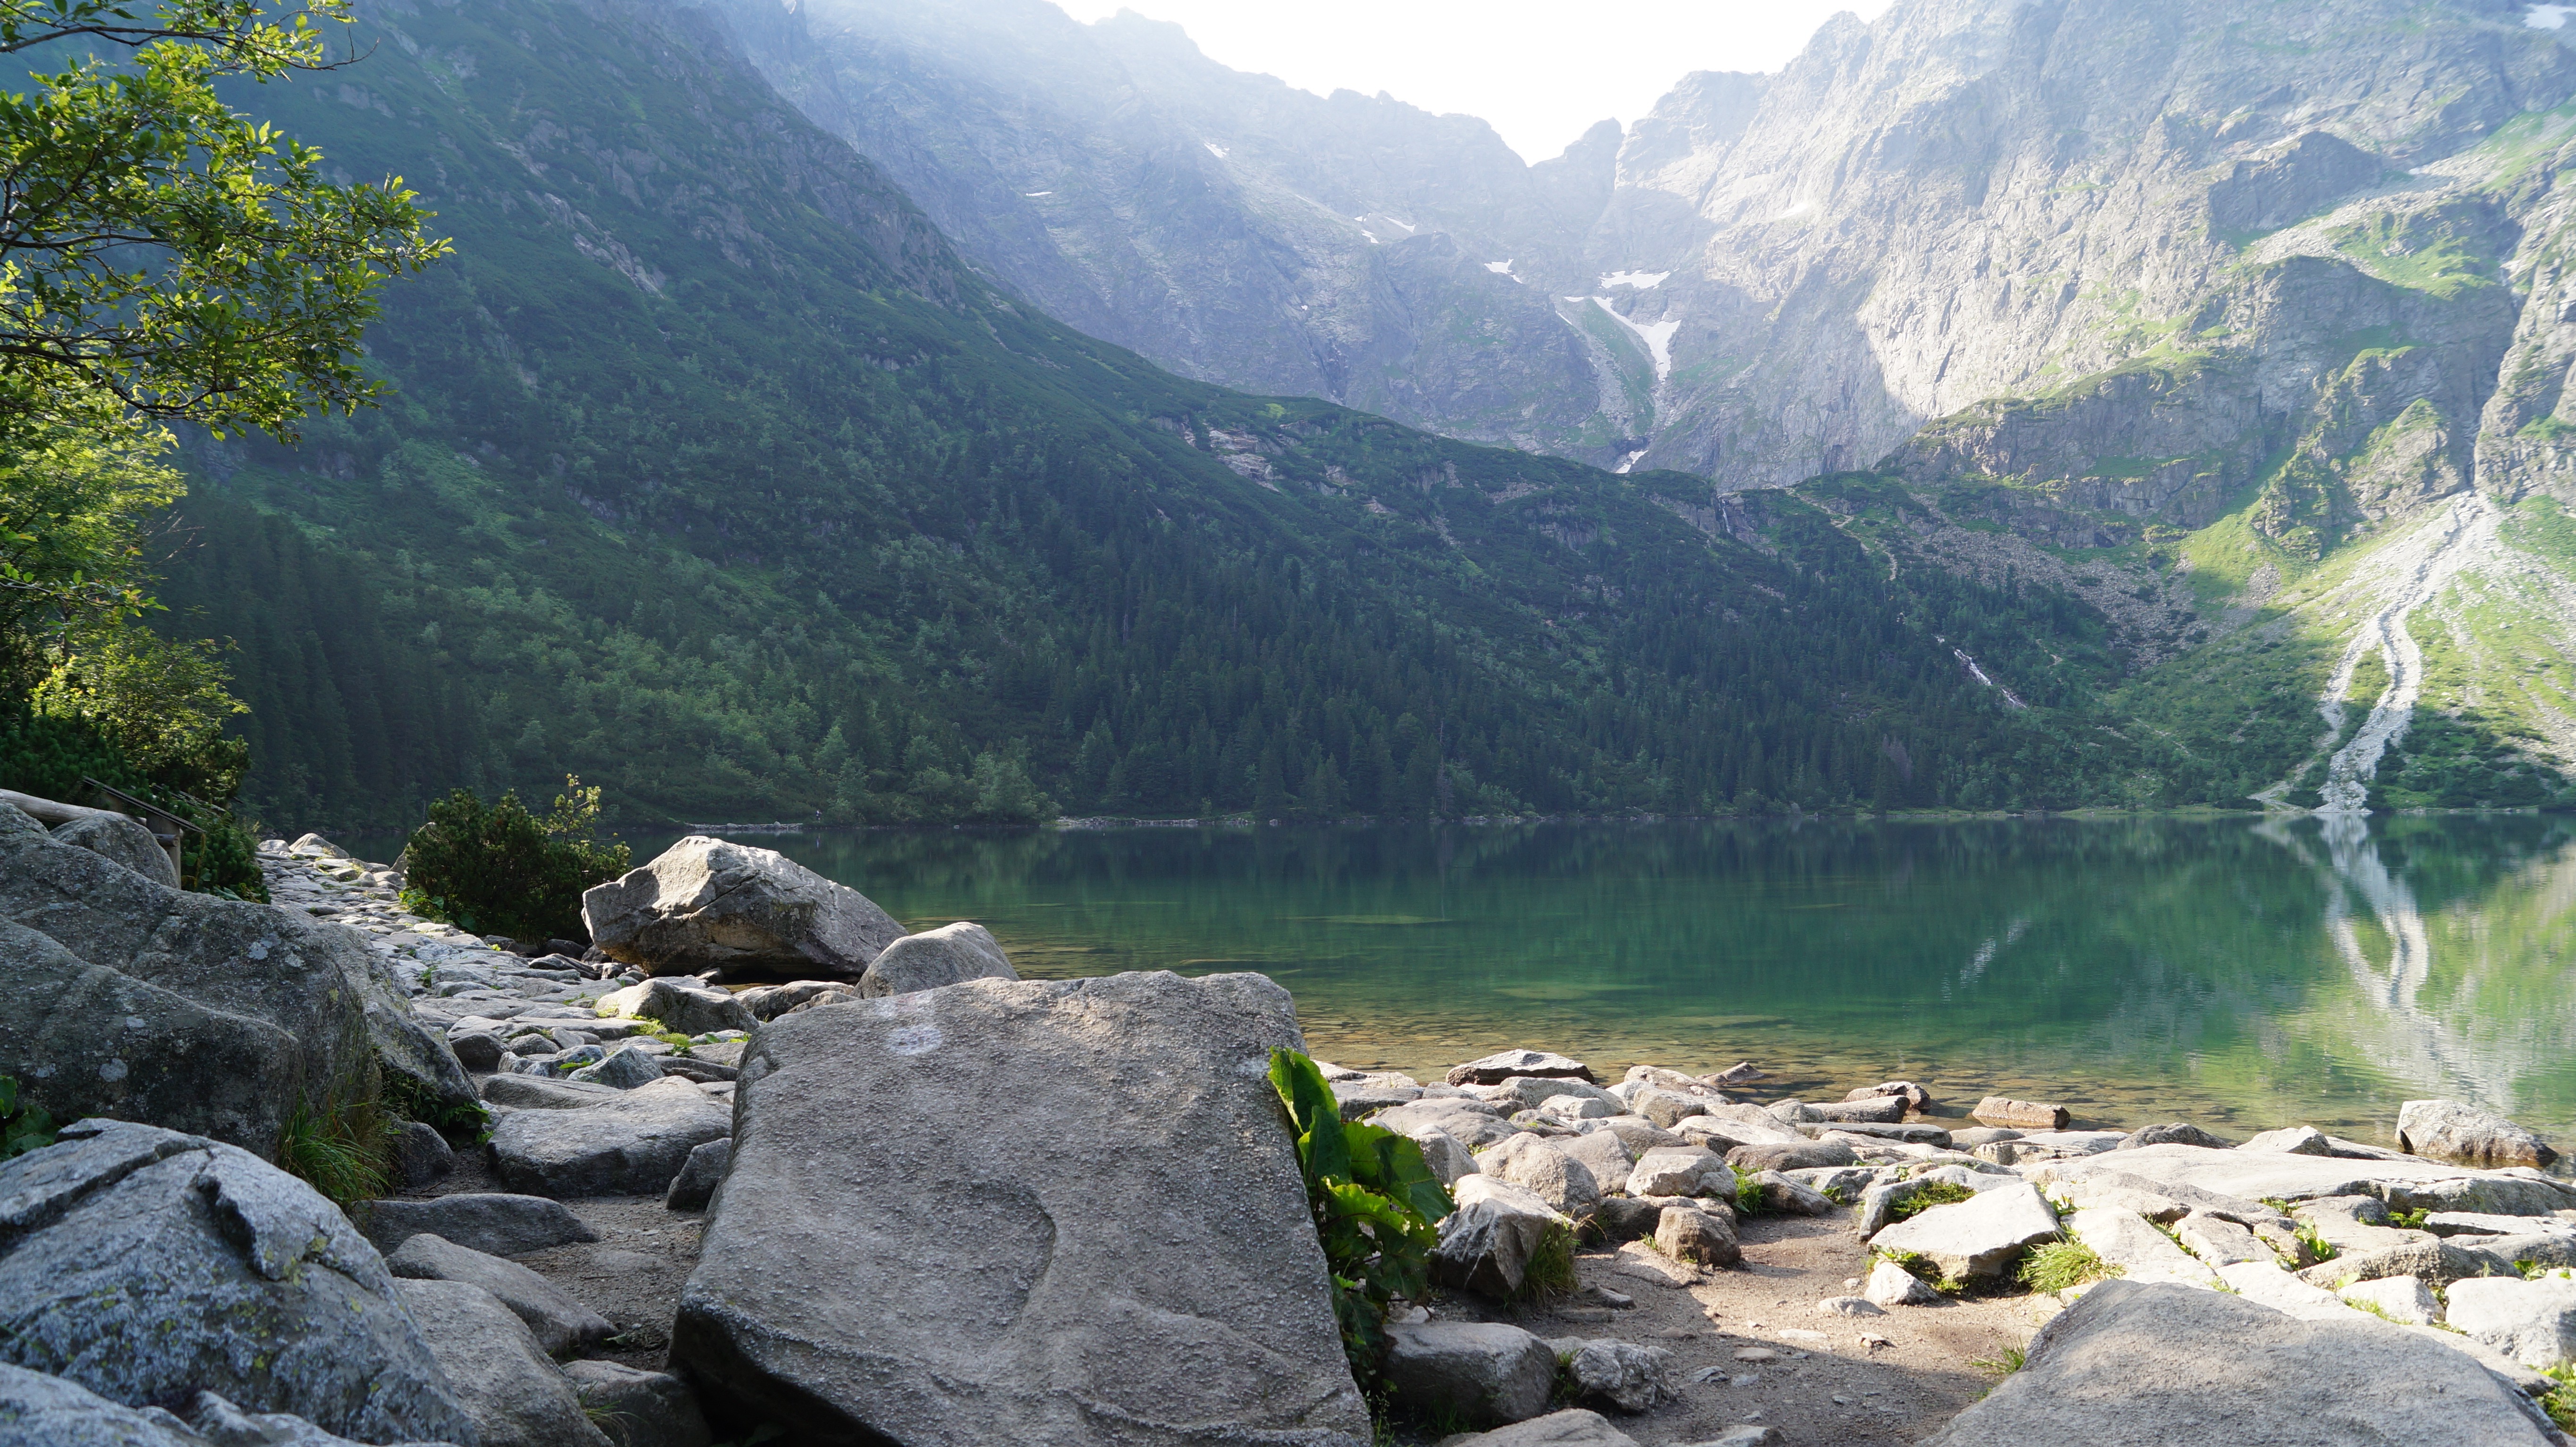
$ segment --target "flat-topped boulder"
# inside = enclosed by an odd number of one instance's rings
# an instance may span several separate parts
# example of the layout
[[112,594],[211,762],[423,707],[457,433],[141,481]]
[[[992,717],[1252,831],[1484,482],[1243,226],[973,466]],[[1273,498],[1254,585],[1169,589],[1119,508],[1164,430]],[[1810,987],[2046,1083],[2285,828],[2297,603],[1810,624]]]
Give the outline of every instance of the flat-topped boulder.
[[520,1110],[505,1116],[492,1131],[491,1152],[496,1173],[516,1192],[559,1198],[663,1194],[697,1146],[730,1134],[733,1114],[689,1081],[665,1077],[579,1110]]
[[1565,1056],[1529,1049],[1516,1049],[1498,1053],[1452,1067],[1445,1078],[1450,1085],[1496,1085],[1515,1076],[1532,1077],[1563,1077],[1595,1082],[1594,1074],[1583,1062]]
[[2003,1276],[2032,1247],[2059,1235],[2058,1219],[2035,1187],[2022,1183],[1979,1193],[1967,1201],[1933,1207],[1877,1232],[1869,1242],[1874,1249],[1891,1255],[1914,1254],[1927,1258],[1948,1277],[1963,1279]]
[[610,958],[660,976],[707,971],[857,981],[882,950],[905,933],[900,925],[864,895],[767,850],[702,836],[689,836],[638,869],[584,892],[582,913],[596,946]]
[[452,1194],[421,1200],[389,1199],[353,1203],[348,1218],[383,1252],[391,1252],[415,1234],[432,1233],[459,1245],[497,1256],[511,1256],[563,1245],[595,1242],[600,1239],[594,1230],[554,1199],[503,1193],[478,1192]]
[[2082,1161],[2060,1162],[2047,1168],[2051,1179],[2071,1181],[2096,1168],[2159,1184],[2184,1185],[2246,1201],[2277,1200],[2300,1201],[2337,1196],[2370,1195],[2400,1209],[2470,1210],[2519,1215],[2540,1215],[2576,1204],[2576,1186],[2562,1185],[2533,1171],[2476,1170],[2413,1158],[2370,1159],[2273,1153],[2167,1144],[2120,1150]]
[[786,1426],[791,1440],[893,1440],[917,1447],[1015,1442],[1167,1447],[1227,1440],[1353,1447],[1369,1435],[1368,1416],[1343,1354],[1293,1140],[1266,1072],[1273,1049],[1303,1049],[1288,994],[1257,974],[1182,978],[1159,972],[1065,981],[980,981],[785,1015],[763,1026],[743,1060],[732,1162],[705,1229],[703,1254],[680,1299],[671,1359],[706,1391]]
[[2551,1440],[2528,1403],[2470,1356],[2422,1335],[2339,1306],[2340,1319],[2301,1320],[2237,1295],[2164,1283],[2113,1281],[2100,1283],[2040,1331],[2028,1347],[2024,1366],[1926,1441],[1926,1447],[2032,1447],[2036,1444],[2082,1443],[2089,1447],[2165,1447],[2185,1443],[2261,1443],[2268,1447],[2350,1447],[2357,1443],[2441,1443],[2448,1447],[2538,1447]]

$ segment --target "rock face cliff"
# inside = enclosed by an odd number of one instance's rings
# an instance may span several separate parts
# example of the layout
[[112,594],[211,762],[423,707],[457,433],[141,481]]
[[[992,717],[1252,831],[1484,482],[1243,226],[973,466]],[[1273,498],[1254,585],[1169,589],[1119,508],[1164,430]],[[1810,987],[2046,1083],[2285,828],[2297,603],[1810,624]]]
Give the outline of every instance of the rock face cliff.
[[[1063,317],[1191,374],[1257,390],[1319,394],[1439,430],[1617,467],[1698,474],[1717,495],[1866,470],[1898,482],[1907,501],[1887,517],[1818,499],[1892,564],[2043,583],[2097,609],[2154,687],[2197,699],[2223,674],[2255,692],[2294,687],[2322,700],[2316,758],[2277,795],[2315,804],[2334,769],[2364,781],[2421,699],[2479,726],[2471,753],[2576,762],[2576,699],[2553,670],[2525,666],[2534,638],[2563,652],[2576,622],[2562,504],[2576,500],[2576,298],[2561,258],[2576,215],[2560,173],[2576,159],[2576,30],[2557,9],[2496,0],[2339,0],[2250,7],[2227,0],[1901,0],[1874,24],[1839,16],[1779,75],[1691,74],[1622,136],[1603,126],[1558,159],[1525,167],[1479,123],[1343,93],[1324,100],[1209,63],[1175,30],[1131,17],[1080,27],[1037,0],[808,0],[802,14],[737,0],[750,47],[775,84],[908,188],[978,266]],[[2256,670],[2225,661],[2260,636],[2298,642]],[[2448,784],[2412,796],[2470,800]]]

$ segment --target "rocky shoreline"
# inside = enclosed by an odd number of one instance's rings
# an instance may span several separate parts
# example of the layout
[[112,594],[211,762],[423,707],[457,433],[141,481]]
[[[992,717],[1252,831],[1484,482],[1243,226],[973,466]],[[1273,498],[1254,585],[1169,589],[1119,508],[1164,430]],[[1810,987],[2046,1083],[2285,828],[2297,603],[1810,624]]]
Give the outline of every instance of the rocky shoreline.
[[[1346,1366],[1295,1154],[1264,1062],[1303,1043],[1288,995],[1261,975],[1024,980],[976,925],[908,934],[863,897],[763,850],[695,838],[592,896],[592,944],[487,941],[401,911],[398,875],[310,837],[261,852],[275,906],[198,903],[1,810],[0,903],[21,955],[95,982],[108,950],[167,993],[254,990],[263,969],[331,980],[404,1016],[368,1021],[375,1058],[437,1051],[435,1076],[491,1113],[485,1131],[403,1126],[392,1193],[340,1209],[268,1161],[275,1141],[167,1091],[124,1094],[46,1148],[0,1163],[0,1272],[20,1288],[0,1318],[0,1443],[451,1443],[461,1447],[711,1447],[718,1440],[1644,1447],[1775,1442],[2557,1442],[2576,1341],[2576,1189],[2530,1132],[2456,1102],[2410,1102],[2391,1150],[2296,1127],[2227,1143],[2180,1122],[2083,1130],[2045,1101],[1951,1103],[1914,1081],[1852,1082],[1843,1101],[1776,1100],[1753,1063],[1704,1077],[1637,1063],[1614,1080],[1565,1055],[1509,1050],[1426,1080],[1323,1066],[1342,1112],[1411,1138],[1454,1197],[1422,1299],[1398,1303],[1373,1401]],[[96,1054],[97,1010],[74,1006],[52,1030],[0,1034],[0,1070],[41,1082]],[[81,910],[160,921],[151,946],[82,921]]]

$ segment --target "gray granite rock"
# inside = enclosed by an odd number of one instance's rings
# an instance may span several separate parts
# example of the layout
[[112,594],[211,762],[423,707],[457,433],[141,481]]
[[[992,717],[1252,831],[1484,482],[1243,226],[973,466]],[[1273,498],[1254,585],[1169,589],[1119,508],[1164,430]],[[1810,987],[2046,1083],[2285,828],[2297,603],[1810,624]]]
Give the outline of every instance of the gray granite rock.
[[391,1251],[417,1233],[433,1233],[461,1246],[497,1256],[511,1256],[562,1245],[596,1242],[599,1235],[555,1199],[501,1193],[459,1193],[426,1199],[389,1199],[354,1203],[348,1216],[380,1251]]
[[709,1141],[694,1148],[688,1156],[681,1170],[671,1181],[664,1198],[665,1208],[676,1211],[696,1211],[705,1209],[730,1168],[732,1145],[730,1138]]
[[1524,1421],[1546,1411],[1556,1384],[1559,1360],[1548,1344],[1520,1327],[1499,1323],[1435,1321],[1389,1327],[1384,1370],[1388,1383],[1412,1411],[1476,1428]]
[[622,1093],[614,1086],[570,1079],[556,1080],[541,1076],[507,1073],[490,1076],[481,1083],[482,1098],[493,1104],[522,1110],[533,1109],[553,1110],[587,1108],[616,1098]]
[[525,1110],[506,1115],[492,1131],[491,1150],[495,1171],[515,1192],[561,1198],[614,1195],[661,1195],[697,1146],[731,1133],[732,1115],[692,1082],[665,1078],[579,1110]]
[[457,1245],[429,1232],[411,1236],[385,1258],[395,1277],[464,1282],[485,1289],[518,1317],[548,1356],[562,1357],[616,1335],[616,1326],[530,1269],[500,1257]]
[[1568,1339],[1549,1342],[1561,1364],[1560,1376],[1576,1401],[1634,1414],[1680,1399],[1682,1394],[1670,1353],[1663,1348],[1609,1339]]
[[980,981],[786,1015],[763,1026],[744,1060],[732,1167],[706,1224],[702,1257],[679,1301],[671,1358],[695,1382],[812,1440],[886,1438],[918,1447],[1028,1441],[1156,1447],[1232,1439],[1345,1447],[1367,1436],[1367,1412],[1344,1359],[1292,1141],[1266,1072],[1273,1049],[1303,1047],[1287,992],[1258,975],[1183,978],[1159,972],[1065,981]]
[[2083,1443],[2090,1447],[2158,1447],[2197,1442],[2263,1443],[2270,1447],[2349,1447],[2356,1443],[2439,1443],[2468,1447],[2539,1447],[2549,1439],[2528,1403],[2465,1354],[2356,1312],[2343,1321],[2297,1319],[2240,1296],[2168,1284],[2116,1281],[2102,1282],[2041,1330],[2027,1349],[2026,1365],[1926,1441],[1926,1447],[2029,1447],[2035,1443]]
[[1452,1067],[1445,1077],[1449,1085],[1499,1084],[1513,1077],[1562,1077],[1594,1082],[1596,1078],[1586,1065],[1569,1057],[1528,1049],[1517,1049],[1502,1052]]
[[1741,1174],[1756,1174],[1768,1170],[1786,1171],[1855,1164],[1859,1158],[1848,1144],[1831,1140],[1807,1140],[1802,1138],[1796,1143],[1757,1143],[1737,1145],[1724,1152],[1727,1164]]
[[2180,1121],[2149,1126],[2132,1132],[2121,1140],[2118,1149],[2132,1149],[2152,1145],[2175,1144],[2214,1149],[2228,1149],[2228,1143],[2195,1126]]
[[2553,1270],[2537,1280],[2523,1280],[2519,1276],[2460,1279],[2447,1284],[2447,1322],[2452,1328],[2533,1368],[2561,1367],[2576,1358],[2576,1272]]
[[2172,1225],[2175,1235],[2194,1255],[2214,1268],[2244,1262],[2278,1265],[2278,1258],[2275,1250],[2241,1222],[2195,1210]]
[[59,945],[50,953],[14,931],[0,938],[0,996],[17,1004],[0,1015],[0,1068],[59,1120],[95,1113],[213,1137],[267,1158],[297,1108],[320,1108],[324,1096],[371,1094],[383,1076],[398,1077],[427,1105],[471,1105],[474,1089],[446,1042],[412,1015],[408,993],[354,931],[290,911],[172,889],[55,837],[13,807],[0,803],[0,916]]
[[455,1152],[435,1127],[416,1121],[405,1121],[393,1132],[389,1161],[394,1179],[404,1185],[414,1187],[427,1185],[452,1173],[456,1165]]
[[405,1308],[419,1328],[456,1395],[470,1415],[480,1447],[613,1447],[608,1438],[588,1418],[570,1380],[553,1364],[519,1317],[482,1287],[458,1281],[403,1278],[395,1284]]
[[1456,1209],[1438,1224],[1439,1242],[1432,1259],[1434,1279],[1499,1300],[1517,1296],[1525,1285],[1527,1268],[1551,1231],[1568,1229],[1572,1223],[1538,1197],[1491,1176],[1479,1173],[1462,1177],[1452,1190]]
[[1655,1249],[1673,1260],[1701,1266],[1720,1267],[1736,1265],[1741,1259],[1741,1250],[1732,1211],[1719,1202],[1702,1202],[1684,1206],[1668,1206],[1660,1213],[1654,1235]]
[[652,1054],[630,1044],[610,1052],[598,1063],[575,1070],[565,1078],[569,1082],[603,1085],[622,1090],[635,1088],[663,1078],[664,1073]]
[[1480,1172],[1528,1191],[1555,1210],[1578,1219],[1589,1215],[1601,1198],[1603,1190],[1590,1171],[1553,1142],[1521,1132],[1476,1155]]
[[0,1249],[0,1357],[129,1405],[188,1400],[198,1391],[216,1391],[248,1411],[292,1413],[330,1431],[370,1441],[463,1440],[471,1422],[402,1306],[380,1256],[335,1206],[301,1182],[236,1147],[143,1125],[93,1120],[70,1127],[55,1145],[0,1164],[0,1207],[9,1226]]
[[1735,1174],[1725,1161],[1701,1146],[1655,1148],[1641,1155],[1625,1177],[1624,1189],[1630,1196],[1712,1196],[1733,1200],[1737,1184]]
[[571,1381],[584,1412],[617,1447],[711,1447],[713,1436],[694,1391],[678,1376],[601,1360],[578,1360],[564,1364],[563,1373]]
[[692,835],[640,868],[584,893],[582,914],[598,948],[614,960],[643,968],[650,975],[690,974],[708,969],[856,981],[884,948],[904,934],[899,924],[859,892],[839,885],[773,851]]
[[2064,1223],[2066,1231],[2116,1270],[2123,1279],[2135,1282],[2163,1281],[2215,1290],[2221,1282],[2209,1265],[2200,1261],[2146,1219],[2131,1211],[2100,1207],[2077,1210]]
[[1492,1431],[1441,1438],[1438,1447],[1639,1447],[1635,1440],[1610,1424],[1607,1420],[1589,1409],[1570,1408]]
[[2524,1166],[2548,1167],[2559,1154],[2535,1133],[2495,1113],[2456,1101],[2418,1100],[2401,1104],[2396,1133],[2402,1148],[2419,1156],[2482,1167]]
[[858,982],[858,994],[870,998],[936,988],[978,978],[1014,980],[1018,977],[1001,946],[981,924],[961,921],[907,936],[888,944]]
[[502,1037],[489,1031],[476,1030],[452,1034],[449,1038],[450,1047],[462,1066],[471,1071],[490,1071],[498,1068],[504,1045]]
[[1986,1191],[1968,1201],[1933,1207],[1877,1232],[1870,1240],[1875,1249],[1892,1254],[1910,1252],[1930,1259],[1946,1276],[1962,1279],[1999,1277],[2007,1272],[2030,1247],[2058,1236],[2059,1222],[2036,1188],[2023,1184]]
[[181,888],[180,875],[169,854],[146,826],[123,815],[90,815],[53,826],[52,837],[68,845],[86,849],[166,888]]
[[1864,1284],[1863,1299],[1882,1308],[1897,1306],[1932,1306],[1941,1304],[1944,1298],[1929,1285],[1892,1261],[1877,1260]]

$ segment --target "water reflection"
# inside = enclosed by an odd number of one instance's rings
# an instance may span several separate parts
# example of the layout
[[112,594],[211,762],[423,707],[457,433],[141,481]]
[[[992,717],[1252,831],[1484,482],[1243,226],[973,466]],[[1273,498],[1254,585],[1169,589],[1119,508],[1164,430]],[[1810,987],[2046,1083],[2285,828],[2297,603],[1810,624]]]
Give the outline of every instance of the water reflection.
[[[2517,816],[2480,819],[1906,823],[1836,821],[1417,829],[1133,830],[1101,833],[835,832],[747,837],[867,892],[914,928],[970,917],[996,930],[1027,974],[1074,975],[1143,968],[1264,970],[1290,987],[1315,1048],[1347,1063],[1426,1071],[1512,1044],[1564,1047],[1614,1069],[1639,1060],[1707,1070],[1752,1058],[1789,1089],[1815,1096],[1891,1078],[1918,1078],[1952,1101],[1995,1091],[2044,1095],[2111,1124],[2183,1118],[2241,1132],[2301,1121],[2362,1139],[2385,1139],[2400,1100],[2435,1092],[2485,1102],[2545,1130],[2576,1128],[2576,1005],[2567,989],[2576,846],[2566,819]],[[632,835],[640,858],[670,841]]]

